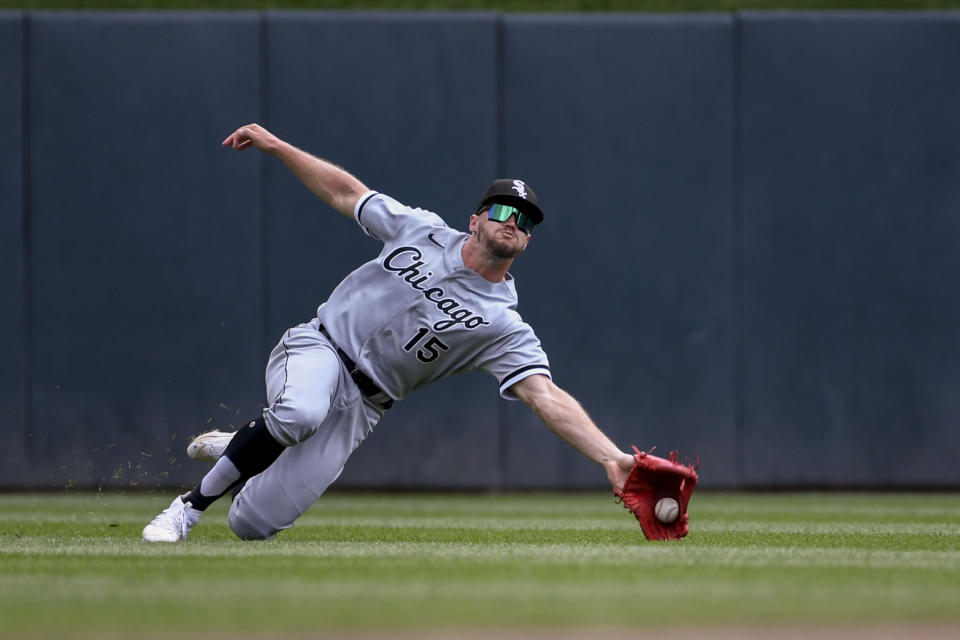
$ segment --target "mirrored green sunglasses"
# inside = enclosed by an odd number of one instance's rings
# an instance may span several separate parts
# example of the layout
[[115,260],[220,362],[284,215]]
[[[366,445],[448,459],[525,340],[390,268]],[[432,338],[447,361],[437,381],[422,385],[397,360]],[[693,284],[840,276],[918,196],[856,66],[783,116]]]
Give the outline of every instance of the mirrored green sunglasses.
[[492,204],[488,212],[488,219],[502,223],[507,221],[510,217],[515,215],[517,227],[529,235],[535,224],[532,219],[524,214],[517,208],[509,205],[501,204]]

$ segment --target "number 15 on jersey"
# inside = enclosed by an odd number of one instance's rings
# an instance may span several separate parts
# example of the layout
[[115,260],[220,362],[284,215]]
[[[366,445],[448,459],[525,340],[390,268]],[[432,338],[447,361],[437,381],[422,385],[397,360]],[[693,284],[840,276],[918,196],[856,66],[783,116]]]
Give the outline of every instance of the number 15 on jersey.
[[427,335],[431,332],[425,327],[418,330],[409,342],[403,346],[403,350],[410,353],[414,348],[420,345],[416,352],[416,356],[419,361],[426,364],[432,363],[440,356],[442,351],[447,351],[451,348],[433,335]]

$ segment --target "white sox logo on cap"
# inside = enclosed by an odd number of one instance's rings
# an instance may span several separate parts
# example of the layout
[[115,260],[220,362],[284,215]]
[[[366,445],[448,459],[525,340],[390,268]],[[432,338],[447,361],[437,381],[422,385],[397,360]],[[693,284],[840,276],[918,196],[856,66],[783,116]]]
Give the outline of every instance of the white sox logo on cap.
[[526,185],[522,180],[516,179],[513,182],[513,189],[515,189],[520,197],[526,199],[527,197]]
[[543,222],[543,212],[539,209],[537,193],[523,180],[512,178],[501,178],[493,181],[482,197],[476,210],[478,214],[492,203],[497,203],[517,207],[537,224]]

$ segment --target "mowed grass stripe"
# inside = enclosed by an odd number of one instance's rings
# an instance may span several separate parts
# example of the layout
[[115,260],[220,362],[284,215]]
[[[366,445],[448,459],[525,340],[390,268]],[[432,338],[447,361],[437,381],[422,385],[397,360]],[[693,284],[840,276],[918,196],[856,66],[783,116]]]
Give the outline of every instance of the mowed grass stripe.
[[[75,557],[64,563],[35,562],[29,572],[9,574],[0,601],[19,616],[53,603],[75,610],[91,624],[112,626],[98,615],[131,617],[126,623],[137,627],[158,616],[158,609],[191,611],[201,600],[209,617],[191,622],[191,631],[204,628],[215,620],[236,625],[254,610],[267,617],[247,620],[254,627],[275,631],[315,623],[326,629],[403,625],[426,626],[453,621],[460,625],[539,624],[548,627],[564,621],[582,625],[605,620],[614,625],[629,610],[631,619],[649,619],[664,625],[663,612],[674,612],[681,601],[694,603],[682,613],[685,619],[702,622],[793,620],[946,621],[956,621],[955,602],[960,593],[955,574],[932,571],[911,572],[842,567],[776,566],[721,568],[700,564],[693,568],[672,564],[635,563],[629,557],[610,564],[582,563],[570,566],[526,562],[520,556],[492,562],[487,558],[433,558],[427,553],[398,558],[370,557],[221,557],[205,564],[195,557],[138,558],[124,562],[120,573],[102,573],[102,567]],[[220,606],[238,613],[238,619],[224,616]],[[46,627],[53,619],[33,617]],[[919,600],[918,590],[929,591]]]
[[[498,520],[533,521],[555,521],[561,526],[630,526],[632,517],[606,493],[584,494],[429,495],[399,496],[337,494],[325,496],[299,520],[300,524],[318,524],[334,519],[378,519],[405,518],[412,521],[437,519],[484,523]],[[701,525],[750,521],[775,522],[804,522],[960,525],[960,497],[954,494],[787,494],[780,496],[765,494],[733,494],[704,492],[695,495],[691,508],[693,520]],[[167,506],[172,496],[149,494],[0,494],[0,522],[34,519],[85,522],[107,519],[117,522],[138,522]],[[226,503],[222,500],[212,508],[211,513],[226,512]]]
[[[822,527],[809,532],[778,531],[776,527],[751,531],[734,530],[696,531],[680,542],[652,542],[645,539],[636,526],[625,529],[500,528],[492,527],[392,527],[379,524],[367,526],[298,526],[279,534],[279,542],[308,541],[317,544],[369,542],[377,544],[391,542],[452,544],[461,543],[490,546],[531,544],[535,545],[572,544],[584,548],[600,545],[613,545],[625,551],[641,548],[670,546],[683,547],[691,545],[712,546],[726,549],[748,546],[907,551],[960,551],[960,536],[941,533],[896,533],[860,531],[849,533],[830,530]],[[72,539],[116,540],[139,543],[140,524],[111,526],[67,523],[21,523],[0,526],[0,548],[10,542],[41,538],[59,544],[69,543]],[[226,525],[206,523],[196,526],[187,545],[208,541],[217,543],[252,544],[236,540]]]
[[[284,565],[253,563],[258,575],[237,570],[198,573],[195,567],[176,567],[178,577],[132,567],[148,580],[131,581],[129,577],[92,575],[90,571],[68,576],[52,585],[37,574],[9,581],[14,595],[3,594],[4,606],[16,611],[8,629],[66,628],[65,620],[70,620],[70,629],[169,629],[170,619],[188,620],[191,634],[207,630],[261,631],[274,637],[285,630],[311,628],[328,632],[338,630],[452,627],[459,628],[511,628],[518,624],[539,629],[630,626],[637,620],[646,620],[645,628],[670,627],[679,616],[686,622],[708,623],[831,622],[955,622],[956,584],[943,579],[943,574],[924,574],[921,578],[931,593],[918,601],[917,582],[902,580],[902,572],[868,572],[845,570],[738,569],[738,580],[720,579],[711,569],[679,572],[668,568],[602,567],[603,577],[587,571],[559,580],[555,568],[515,564],[510,567],[467,564],[455,571],[414,562],[382,568],[383,561],[344,565],[341,561],[317,564],[292,558]],[[203,617],[195,615],[198,601],[203,603]],[[54,617],[49,602],[59,603]],[[31,616],[25,626],[20,616]]]
[[[569,531],[624,531],[639,534],[638,526],[632,516],[603,520],[557,518],[553,519],[489,516],[457,517],[425,516],[330,516],[309,513],[298,521],[297,527],[339,527],[343,528],[380,527],[407,529],[479,529],[495,531],[559,529]],[[804,534],[880,534],[960,536],[960,524],[941,522],[920,523],[912,522],[831,522],[795,520],[718,520],[702,514],[690,522],[694,532],[766,532]],[[5,523],[94,524],[103,522],[103,516],[96,514],[64,514],[48,515],[33,511],[25,514],[7,513],[0,514],[0,527]],[[111,524],[134,525],[142,523],[144,517],[134,514],[118,514],[111,518]]]
[[[333,493],[323,497],[305,516],[332,514],[341,516],[378,514],[391,515],[486,517],[490,516],[577,519],[614,519],[626,512],[619,508],[610,493],[592,493],[564,494],[416,494],[410,495]],[[953,493],[925,494],[899,493],[796,493],[778,494],[722,493],[702,491],[694,495],[691,508],[699,518],[742,519],[745,514],[762,514],[764,518],[817,519],[825,517],[831,520],[848,521],[865,517],[888,521],[909,521],[931,517],[960,524],[960,495]],[[0,494],[3,515],[35,512],[41,504],[45,513],[53,514],[59,511],[65,514],[136,513],[141,515],[168,505],[174,494],[117,494],[66,493],[62,494]]]
[[[18,577],[11,581],[16,588],[14,598],[5,594],[5,600],[28,602],[46,590],[46,596],[69,595],[72,599],[90,602],[113,602],[136,601],[146,598],[177,599],[186,588],[195,591],[198,599],[215,588],[217,600],[242,598],[249,595],[250,589],[259,590],[262,586],[269,586],[271,596],[287,600],[314,601],[317,597],[345,599],[401,596],[408,599],[429,597],[502,599],[533,598],[574,600],[588,595],[583,586],[573,582],[550,585],[547,578],[515,576],[509,581],[465,579],[454,576],[440,580],[429,574],[377,582],[337,575],[336,580],[293,577],[281,580],[244,578],[226,583],[219,579],[198,579],[190,585],[174,583],[124,585],[126,579],[107,576],[78,576],[53,591],[40,576]],[[821,600],[850,599],[851,579],[841,580],[820,586],[815,594],[805,594],[806,586],[800,581],[792,585],[781,585],[774,575],[732,587],[703,580],[648,580],[643,582],[625,581],[614,578],[608,583],[591,586],[588,593],[591,599],[623,599],[625,585],[635,590],[630,596],[638,598],[642,596],[669,600],[685,594],[738,600],[745,597],[769,595],[769,589],[775,588],[784,596]],[[910,596],[912,586],[878,581],[857,587],[857,597],[895,599]],[[953,604],[954,591],[935,593],[930,604]]]
[[617,566],[629,561],[652,567],[854,567],[869,569],[919,569],[938,572],[960,572],[960,551],[898,551],[791,547],[783,546],[750,546],[731,548],[690,544],[676,545],[650,545],[626,549],[620,545],[546,544],[501,544],[405,542],[273,542],[226,545],[219,543],[193,542],[177,546],[147,544],[138,541],[60,540],[54,544],[48,540],[0,539],[0,553],[9,555],[8,572],[13,572],[13,556],[32,557],[48,556],[153,558],[186,557],[206,558],[227,557],[261,558],[284,557],[318,558],[423,559],[427,562],[474,560],[489,562],[508,562],[516,560],[546,564],[576,565],[580,564]]

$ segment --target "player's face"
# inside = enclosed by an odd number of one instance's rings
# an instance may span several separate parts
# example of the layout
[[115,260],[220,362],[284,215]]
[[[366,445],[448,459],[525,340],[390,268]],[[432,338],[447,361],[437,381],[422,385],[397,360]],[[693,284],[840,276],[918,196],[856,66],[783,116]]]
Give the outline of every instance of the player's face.
[[501,259],[512,259],[520,255],[525,249],[531,236],[517,226],[515,216],[503,222],[488,219],[487,211],[471,217],[470,230],[476,234],[477,240],[492,256]]

